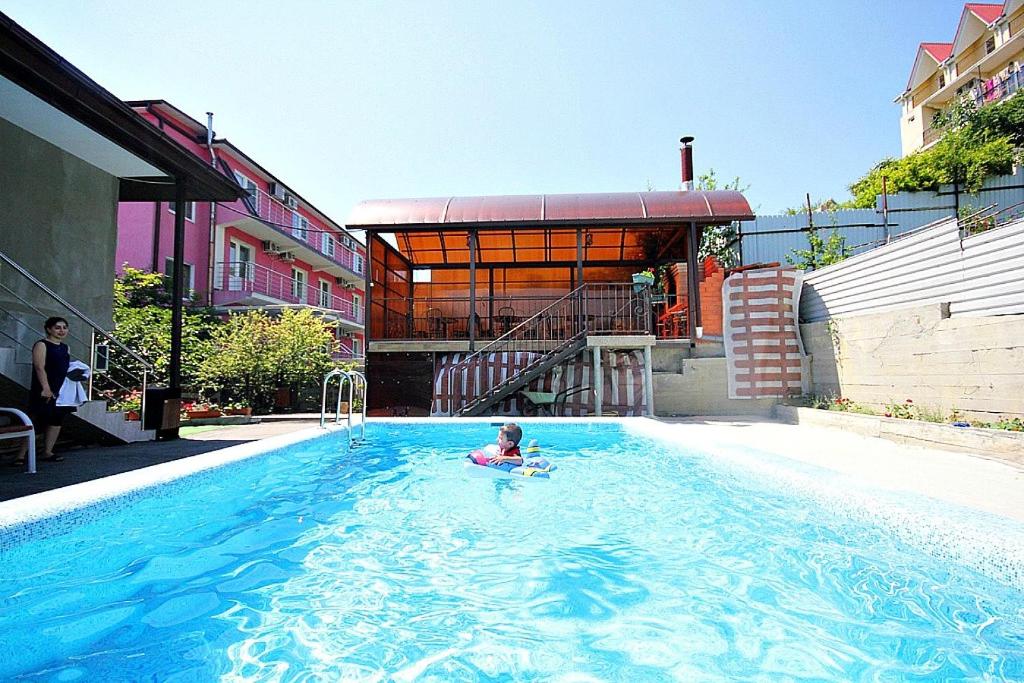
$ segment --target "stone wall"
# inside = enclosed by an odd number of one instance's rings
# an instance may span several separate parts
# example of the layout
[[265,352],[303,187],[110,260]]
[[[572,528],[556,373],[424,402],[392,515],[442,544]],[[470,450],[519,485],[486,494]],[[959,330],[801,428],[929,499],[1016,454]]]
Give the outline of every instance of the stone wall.
[[1024,417],[1024,315],[949,318],[940,304],[884,312],[835,318],[828,321],[800,325],[805,352],[810,356],[813,393],[839,395],[880,410],[888,403],[910,399],[925,412],[947,417],[954,408],[969,417],[990,421],[1002,416]]

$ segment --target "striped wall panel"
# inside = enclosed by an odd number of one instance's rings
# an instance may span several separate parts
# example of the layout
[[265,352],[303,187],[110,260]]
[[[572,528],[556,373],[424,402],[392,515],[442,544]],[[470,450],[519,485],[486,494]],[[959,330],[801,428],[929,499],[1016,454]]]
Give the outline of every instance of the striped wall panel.
[[816,322],[843,315],[853,315],[937,303],[948,303],[951,316],[971,315],[976,316],[1024,313],[1024,221],[1019,221],[962,239],[957,220],[944,219],[936,223],[872,251],[852,257],[840,263],[805,275],[800,311],[803,322]]

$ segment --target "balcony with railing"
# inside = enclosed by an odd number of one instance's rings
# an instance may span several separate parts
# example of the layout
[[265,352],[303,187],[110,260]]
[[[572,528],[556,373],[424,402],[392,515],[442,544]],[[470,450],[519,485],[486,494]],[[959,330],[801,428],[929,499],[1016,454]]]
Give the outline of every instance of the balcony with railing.
[[330,311],[341,322],[360,327],[363,322],[363,311],[350,300],[308,284],[303,278],[293,278],[256,263],[239,261],[216,264],[215,273],[214,306],[236,306],[301,305]]
[[[1008,73],[1003,77],[998,77],[990,79],[972,88],[961,96],[967,102],[978,108],[1001,102],[1016,94],[1024,84],[1024,70],[1020,69]],[[944,131],[940,128],[930,126],[923,131],[922,143],[925,147],[939,140],[942,136]]]
[[[569,316],[551,311],[551,305],[565,298],[566,294],[503,296],[476,300],[474,338],[480,340],[494,339],[505,335],[525,321],[539,316],[536,328],[539,340],[549,340],[559,336],[560,331],[578,323],[570,317],[583,315],[590,334],[634,333],[637,312],[634,306],[624,306],[624,301],[639,304],[639,295],[632,285],[592,284],[586,288],[584,309]],[[392,298],[374,302],[378,312],[383,309],[383,318],[376,318],[372,338],[377,341],[417,341],[428,340],[447,341],[468,340],[470,333],[470,311],[472,304],[470,297],[428,297],[413,300]],[[644,326],[649,325],[650,306],[640,315]]]
[[255,233],[259,239],[274,242],[284,252],[290,252],[315,267],[339,266],[349,273],[333,273],[354,281],[365,277],[365,258],[354,248],[354,242],[346,243],[350,238],[338,235],[324,226],[300,214],[296,207],[290,206],[283,200],[259,189],[250,188],[250,197],[227,205],[217,221],[222,225],[235,224]]

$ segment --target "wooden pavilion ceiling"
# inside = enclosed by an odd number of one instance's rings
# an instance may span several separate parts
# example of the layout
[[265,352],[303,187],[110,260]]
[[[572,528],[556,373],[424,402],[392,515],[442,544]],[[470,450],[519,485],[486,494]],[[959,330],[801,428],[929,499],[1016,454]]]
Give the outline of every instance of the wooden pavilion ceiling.
[[[520,228],[479,230],[478,237],[477,265],[484,267],[491,265],[512,264],[576,263],[577,257],[577,233],[575,228],[531,228]],[[662,247],[675,245],[681,255],[683,240],[672,240],[681,226],[653,226],[649,228],[623,227],[598,227],[582,229],[583,263],[650,260],[652,248],[655,255]],[[395,232],[395,240],[399,252],[417,268],[469,265],[469,231],[449,230],[432,232],[417,231]]]

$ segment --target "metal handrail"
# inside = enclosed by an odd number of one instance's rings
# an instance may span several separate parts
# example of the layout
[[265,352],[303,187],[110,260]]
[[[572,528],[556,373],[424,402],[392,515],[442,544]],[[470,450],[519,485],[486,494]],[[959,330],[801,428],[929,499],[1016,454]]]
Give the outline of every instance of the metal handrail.
[[[457,414],[487,397],[506,390],[510,384],[546,363],[548,358],[559,356],[589,335],[614,333],[620,329],[634,334],[638,333],[651,334],[649,285],[634,283],[585,283],[519,324],[500,337],[447,369],[448,388],[451,414]],[[465,391],[469,374],[486,357],[505,351],[514,353],[525,349],[540,354],[515,373],[474,397],[467,397]],[[597,317],[625,324],[629,329],[608,327],[598,322]],[[555,327],[559,332],[549,335],[552,319],[561,319],[564,324]],[[568,306],[560,315],[557,308],[562,306]],[[460,391],[455,390],[457,377]],[[456,407],[456,395],[460,404]]]
[[104,338],[125,352],[145,367],[152,373],[153,366],[103,329],[101,326],[40,281],[28,271],[4,253],[0,251],[0,261],[5,262],[47,295],[80,319],[89,325]]
[[[68,314],[84,322],[91,329],[88,346],[90,374],[87,384],[87,399],[93,401],[97,342],[98,336],[125,353],[141,365],[141,377],[113,360],[107,355],[108,365],[127,374],[140,382],[140,392],[139,425],[141,429],[145,423],[146,399],[149,377],[154,371],[154,366],[110,334],[89,317],[43,283],[26,269],[1,251],[0,261],[7,264],[18,274],[68,311]],[[45,318],[48,314],[1,282],[0,287],[28,309]],[[131,390],[107,374],[107,381],[116,387],[111,398],[115,397],[118,389],[126,392]],[[32,331],[32,328],[19,316],[12,316],[15,322]],[[70,333],[70,338],[84,346],[86,341]],[[23,348],[32,349],[6,333],[3,335],[9,337]]]
[[[349,375],[360,380],[362,384],[362,398],[361,413],[360,432],[359,441],[364,440],[365,438],[367,411],[367,381],[365,375],[361,372],[354,370],[350,370]],[[352,403],[350,400],[350,413],[351,415]]]
[[322,395],[320,419],[320,428],[325,427],[326,419],[326,413],[327,391],[330,380],[335,377],[342,377],[339,381],[339,391],[337,404],[335,412],[334,424],[340,424],[341,418],[341,411],[340,407],[341,399],[341,391],[344,385],[344,380],[348,378],[351,384],[350,376],[345,370],[339,369],[333,369],[324,376],[322,388]]

